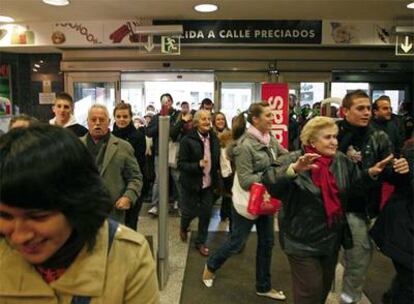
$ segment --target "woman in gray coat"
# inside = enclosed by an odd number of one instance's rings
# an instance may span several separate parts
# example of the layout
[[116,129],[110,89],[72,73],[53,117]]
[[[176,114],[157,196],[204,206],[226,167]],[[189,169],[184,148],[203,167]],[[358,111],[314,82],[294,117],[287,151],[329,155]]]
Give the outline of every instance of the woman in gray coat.
[[[249,191],[252,184],[260,182],[263,173],[274,161],[277,156],[287,152],[270,133],[272,122],[272,114],[268,103],[255,103],[250,106],[247,112],[247,120],[251,125],[246,131],[246,120],[243,113],[234,119],[232,128],[234,144],[230,146],[228,153],[229,157],[234,160],[235,164],[237,177],[241,187],[244,191]],[[274,215],[263,215],[259,216],[255,219],[247,218],[240,214],[236,210],[233,205],[232,212],[232,217],[233,221],[232,232],[227,242],[216,251],[207,261],[203,275],[203,282],[208,287],[213,286],[214,274],[225,262],[232,255],[238,252],[243,248],[253,226],[256,225],[258,240],[257,246],[256,267],[256,291],[257,295],[279,300],[287,299],[283,292],[275,290],[271,286],[271,278],[270,273],[272,250],[274,243]]]

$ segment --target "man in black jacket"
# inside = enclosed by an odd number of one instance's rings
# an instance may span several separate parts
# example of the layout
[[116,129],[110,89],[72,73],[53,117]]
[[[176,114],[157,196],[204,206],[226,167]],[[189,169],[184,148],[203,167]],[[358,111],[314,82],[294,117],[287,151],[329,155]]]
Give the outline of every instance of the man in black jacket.
[[[378,187],[374,187],[370,192],[363,195],[359,195],[355,193],[349,193],[346,211],[347,219],[351,230],[354,248],[345,250],[344,256],[345,260],[345,267],[343,281],[343,287],[341,295],[341,303],[356,303],[362,298],[362,290],[366,275],[371,259],[373,246],[368,234],[370,219],[378,215],[381,195],[380,182]],[[360,166],[361,169],[366,169],[372,166],[377,162],[385,158],[393,152],[392,144],[387,134],[370,126],[371,110],[371,102],[367,94],[360,89],[347,94],[343,99],[342,106],[345,112],[345,120],[338,122],[339,130],[338,139],[339,149]],[[378,179],[397,182],[400,175],[391,167],[386,167]],[[398,165],[398,172],[408,171],[408,164],[405,158],[394,159],[394,167]]]
[[170,136],[172,131],[179,112],[173,108],[173,99],[170,93],[166,93],[161,95],[160,100],[162,108],[161,111],[163,113],[159,113],[153,116],[146,130],[146,136],[147,136],[153,139],[153,151],[155,156],[154,161],[155,180],[154,180],[152,192],[152,208],[147,213],[151,214],[155,216],[158,215],[159,191],[158,161],[158,152],[159,140],[158,136],[159,130],[159,115],[170,115]]
[[382,130],[388,135],[393,145],[395,155],[399,155],[403,144],[403,140],[400,134],[398,127],[398,119],[397,115],[393,115],[392,111],[390,98],[384,95],[376,99],[372,105],[372,111],[373,115],[372,124],[376,129]]

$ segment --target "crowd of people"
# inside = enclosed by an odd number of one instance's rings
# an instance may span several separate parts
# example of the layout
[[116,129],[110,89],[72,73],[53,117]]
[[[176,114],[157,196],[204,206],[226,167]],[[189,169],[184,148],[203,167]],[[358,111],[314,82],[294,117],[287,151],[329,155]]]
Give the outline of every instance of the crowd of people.
[[[159,113],[149,106],[143,120],[135,118],[130,104],[123,102],[116,105],[112,114],[114,122],[111,129],[111,116],[105,105],[93,104],[88,111],[87,128],[77,123],[73,113],[75,104],[68,93],[57,94],[52,109],[54,116],[47,125],[24,113],[11,118],[9,131],[0,137],[0,273],[0,294],[0,303],[4,299],[6,303],[44,303],[53,299],[74,303],[86,303],[96,298],[106,303],[159,303],[159,298],[154,261],[145,238],[136,231],[143,201],[150,201],[149,215],[157,216],[159,200],[159,117],[170,116],[169,151],[169,189],[170,211],[180,216],[179,239],[187,243],[191,222],[198,217],[198,224],[194,247],[206,259],[201,281],[208,288],[212,288],[219,270],[231,256],[243,250],[252,228],[256,226],[257,238],[255,289],[258,296],[283,301],[287,299],[285,293],[271,285],[271,263],[275,234],[275,214],[252,215],[234,194],[235,187],[248,193],[253,184],[262,183],[271,195],[282,202],[282,209],[277,213],[281,248],[287,256],[292,276],[293,302],[299,304],[324,304],[334,279],[339,251],[343,248],[344,264],[343,285],[339,298],[342,304],[359,303],[375,246],[392,261],[397,273],[383,297],[384,303],[414,303],[414,213],[413,209],[414,173],[412,118],[393,115],[389,97],[383,95],[373,102],[363,90],[348,92],[341,102],[341,119],[322,116],[323,108],[298,115],[295,111],[298,101],[290,96],[289,146],[284,149],[271,134],[273,116],[266,102],[255,103],[232,119],[229,127],[225,113],[214,111],[214,102],[206,97],[198,110],[191,110],[187,101],[179,102],[180,108],[175,110],[173,97],[168,93],[161,95]],[[229,238],[213,253],[208,247],[208,230],[214,203],[221,200],[220,218],[229,221]]]

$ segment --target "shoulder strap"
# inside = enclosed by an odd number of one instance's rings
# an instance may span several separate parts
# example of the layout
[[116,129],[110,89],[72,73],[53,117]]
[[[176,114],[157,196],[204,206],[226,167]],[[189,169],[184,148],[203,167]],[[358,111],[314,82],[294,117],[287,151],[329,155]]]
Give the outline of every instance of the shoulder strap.
[[114,220],[110,218],[108,220],[108,256],[115,236],[117,230],[119,225],[119,223]]
[[[119,225],[119,223],[109,218],[108,221],[108,256],[112,245],[113,241],[117,230]],[[74,296],[72,299],[71,304],[89,304],[91,300],[91,297],[85,296]]]

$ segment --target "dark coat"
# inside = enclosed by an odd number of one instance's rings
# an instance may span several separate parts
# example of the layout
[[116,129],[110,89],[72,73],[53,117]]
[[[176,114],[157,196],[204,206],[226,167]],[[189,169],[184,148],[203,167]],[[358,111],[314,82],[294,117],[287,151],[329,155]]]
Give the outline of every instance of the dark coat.
[[[362,145],[359,150],[361,151],[362,157],[362,162],[358,163],[360,169],[367,169],[371,167],[388,156],[393,152],[393,146],[388,136],[384,131],[375,129],[371,124],[365,130],[364,135],[361,137]],[[347,208],[347,212],[352,212],[364,214],[371,218],[378,215],[381,199],[381,184],[379,184],[364,193],[355,193],[350,197]],[[338,122],[339,131],[338,136],[339,150],[344,153],[346,153],[348,147],[353,143],[353,133],[345,127],[350,124],[344,120]],[[380,181],[386,181],[392,184],[398,183],[401,179],[401,175],[394,172],[391,165],[388,165],[383,171],[380,176]]]
[[410,168],[410,174],[406,175],[405,181],[396,185],[394,192],[385,206],[382,210],[370,233],[376,244],[384,254],[398,263],[403,265],[409,269],[414,270],[414,171],[414,142],[403,150],[403,154],[409,162]]
[[[302,256],[320,256],[333,254],[341,244],[349,247],[350,243],[344,243],[346,234],[348,228],[346,224],[345,217],[328,227],[321,190],[313,184],[310,171],[301,172],[297,175],[288,175],[287,170],[290,164],[294,163],[303,153],[303,151],[295,151],[277,158],[275,167],[271,167],[264,173],[262,181],[271,195],[280,199],[283,207],[279,214],[280,242],[282,247],[287,254]],[[355,185],[367,185],[375,183],[368,175],[366,171],[362,171],[341,152],[337,153],[329,169],[334,175],[338,187],[341,204],[345,209],[350,191],[363,191]]]
[[[199,165],[200,160],[204,158],[204,146],[196,129],[192,129],[188,134],[184,136],[180,143],[178,162],[178,168],[180,172],[180,176],[179,181],[184,189],[198,191],[202,188],[203,169]],[[209,134],[210,138],[211,164],[211,174],[212,186],[215,187],[218,180],[220,148],[218,139],[214,132],[210,130]]]
[[112,133],[116,136],[120,138],[129,142],[134,150],[134,154],[136,158],[142,172],[144,172],[145,163],[145,159],[146,143],[145,135],[141,130],[137,130],[134,126],[132,122],[126,127],[124,128],[118,128],[115,123],[114,125]]
[[[160,114],[159,113],[155,115],[154,115],[146,129],[146,136],[147,136],[153,139],[153,154],[158,157],[159,137],[159,118]],[[176,122],[178,116],[180,112],[172,108],[169,113],[170,119],[170,136],[175,135],[175,128],[173,128]]]

